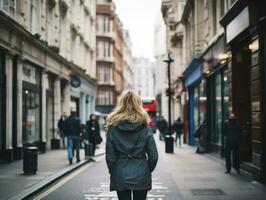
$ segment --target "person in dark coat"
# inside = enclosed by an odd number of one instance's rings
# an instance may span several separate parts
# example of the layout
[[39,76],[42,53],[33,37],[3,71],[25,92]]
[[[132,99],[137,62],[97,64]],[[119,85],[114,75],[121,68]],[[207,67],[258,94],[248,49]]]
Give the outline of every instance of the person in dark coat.
[[164,117],[162,116],[160,116],[158,121],[157,122],[157,126],[160,133],[159,135],[159,139],[162,140],[164,139],[165,135],[167,135],[168,131],[168,124]]
[[73,162],[73,156],[74,148],[76,151],[76,156],[77,162],[80,162],[80,139],[79,141],[80,133],[80,120],[77,116],[76,118],[76,113],[75,111],[71,111],[71,115],[65,120],[64,125],[64,133],[67,138],[67,148],[69,163],[72,164]]
[[177,140],[179,140],[179,146],[181,146],[181,136],[183,132],[183,124],[180,117],[178,117],[178,119],[174,122],[173,126],[173,130],[176,134],[175,141],[176,146],[177,144]]
[[152,128],[148,127],[149,117],[142,106],[142,102],[138,94],[134,91],[128,91],[123,93],[118,102],[116,109],[108,116],[107,121],[108,130],[107,132],[106,155],[106,161],[110,175],[110,191],[117,191],[118,199],[121,200],[131,200],[131,195],[133,192],[133,200],[145,200],[148,192],[152,187],[152,180],[151,175],[156,166],[158,159],[158,154],[153,135]]
[[63,145],[64,150],[65,148],[65,140],[64,127],[64,123],[67,118],[67,116],[65,112],[64,112],[60,118],[57,125],[58,127],[58,128],[60,135],[61,139],[62,137]]
[[92,144],[93,149],[93,156],[95,156],[95,152],[97,144],[101,143],[102,140],[100,134],[100,127],[95,114],[91,114],[90,117],[89,122],[88,120],[86,124],[87,134],[87,138],[90,144]]
[[206,120],[204,119],[196,131],[195,130],[194,137],[197,141],[197,146],[196,153],[202,154],[206,152],[206,144],[205,146],[207,131],[207,127]]
[[240,167],[239,152],[240,140],[242,133],[241,127],[238,124],[234,113],[231,113],[229,117],[229,120],[225,122],[224,126],[225,144],[225,154],[226,168],[226,172],[224,173],[230,173],[231,171],[231,155],[233,152],[233,166],[239,175],[240,171]]

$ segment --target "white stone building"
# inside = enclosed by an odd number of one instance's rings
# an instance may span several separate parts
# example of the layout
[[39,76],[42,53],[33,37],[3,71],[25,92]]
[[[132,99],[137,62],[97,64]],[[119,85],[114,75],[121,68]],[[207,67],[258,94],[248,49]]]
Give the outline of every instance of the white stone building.
[[[176,90],[177,85],[182,79],[184,68],[184,58],[183,56],[186,51],[187,47],[183,46],[184,31],[184,27],[181,23],[181,19],[186,1],[184,0],[166,0],[162,2],[162,11],[163,19],[165,24],[166,38],[166,48],[168,53],[170,53],[174,61],[171,65],[171,81],[172,91]],[[172,106],[173,110],[171,119],[174,120],[179,117],[183,118],[183,115],[182,108],[183,110],[182,99],[179,92],[175,92],[175,95],[172,96]]]
[[124,76],[124,90],[131,89],[133,89],[134,79],[133,81],[134,76],[133,69],[133,64],[132,49],[132,45],[129,33],[127,30],[124,30],[124,41],[123,54],[124,66],[123,70]]
[[72,1],[68,0],[44,0],[40,1],[32,0],[0,0],[0,98],[0,109],[1,113],[0,124],[0,159],[10,161],[21,158],[22,147],[27,144],[35,145],[44,153],[47,149],[58,148],[59,144],[59,134],[57,123],[62,113],[65,112],[69,114],[71,109],[77,111],[83,123],[94,109],[94,104],[96,92],[95,69],[95,0]]
[[160,15],[157,16],[155,24],[154,33],[154,46],[155,68],[155,94],[157,101],[158,109],[158,113],[166,118],[168,118],[168,108],[166,92],[165,92],[168,86],[167,69],[166,63],[162,61],[164,61],[167,57],[166,40],[166,28],[160,13]]
[[155,96],[154,87],[154,63],[152,62],[147,58],[144,58],[141,57],[137,58],[133,58],[134,66],[134,89],[138,91],[139,95],[142,97],[153,97]]

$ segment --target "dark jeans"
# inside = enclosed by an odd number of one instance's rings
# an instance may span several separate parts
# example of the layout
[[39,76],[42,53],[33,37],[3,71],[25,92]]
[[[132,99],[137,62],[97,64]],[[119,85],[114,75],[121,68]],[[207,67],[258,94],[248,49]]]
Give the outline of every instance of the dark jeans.
[[93,155],[94,157],[95,155],[96,147],[97,145],[93,143],[92,144],[93,149],[92,147],[93,153],[92,151]]
[[67,145],[68,159],[71,160],[73,159],[74,155],[74,150],[76,150],[76,156],[77,160],[80,160],[80,146],[78,137],[74,136],[68,136],[67,139]]
[[179,140],[179,146],[181,146],[181,134],[176,134],[175,141],[176,146],[177,144],[177,140]]
[[132,190],[134,191],[128,190],[124,190],[126,191],[117,191],[118,197],[119,200],[132,200],[132,196],[131,194],[133,191],[133,200],[146,200],[147,192],[147,190]]
[[229,173],[231,170],[231,155],[233,151],[233,166],[238,173],[240,168],[239,151],[239,144],[228,144],[230,145],[226,145],[225,150],[226,167],[226,169]]

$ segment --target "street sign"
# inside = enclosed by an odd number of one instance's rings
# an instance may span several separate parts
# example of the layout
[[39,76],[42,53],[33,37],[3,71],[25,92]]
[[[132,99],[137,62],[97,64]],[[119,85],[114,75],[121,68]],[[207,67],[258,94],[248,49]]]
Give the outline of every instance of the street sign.
[[71,75],[70,78],[71,78],[70,82],[71,86],[75,88],[79,88],[81,85],[81,80],[79,76],[77,75]]

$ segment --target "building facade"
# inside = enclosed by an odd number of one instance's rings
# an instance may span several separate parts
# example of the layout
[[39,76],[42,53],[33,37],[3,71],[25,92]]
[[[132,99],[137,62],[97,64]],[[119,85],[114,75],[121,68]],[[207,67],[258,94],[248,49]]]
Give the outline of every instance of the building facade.
[[97,1],[97,21],[96,25],[97,33],[97,76],[99,84],[97,90],[97,97],[96,108],[98,112],[104,113],[108,113],[112,111],[116,103],[117,96],[122,92],[124,84],[123,75],[123,35],[122,24],[119,19],[115,12],[115,7],[113,1]]
[[134,89],[138,92],[141,97],[155,97],[154,87],[155,73],[154,68],[154,63],[149,60],[148,58],[144,58],[140,57],[141,58],[133,58],[134,66]]
[[167,58],[166,37],[166,27],[162,18],[160,14],[156,20],[154,30],[154,46],[155,68],[155,94],[157,102],[158,111],[159,115],[161,115],[168,118],[168,108],[167,101],[166,90],[168,87],[167,80],[168,82],[167,73],[167,67],[165,63],[163,61]]
[[[249,173],[256,179],[261,181],[265,181],[266,168],[265,153],[266,146],[265,139],[265,84],[265,7],[265,2],[258,1],[230,0],[186,0],[184,6],[181,22],[184,29],[183,48],[176,48],[184,53],[182,55],[185,66],[183,77],[188,103],[187,113],[188,135],[188,143],[194,145],[193,135],[198,126],[205,120],[207,123],[207,133],[204,137],[205,143],[205,150],[209,152],[218,152],[223,158],[224,150],[224,143],[225,137],[223,133],[223,124],[228,118],[229,112],[234,112],[243,131],[240,148],[241,168]],[[169,3],[165,8],[166,14],[171,7],[173,1],[164,1]]]
[[[165,42],[166,48],[167,53],[170,53],[174,61],[171,65],[171,77],[170,75],[171,83],[171,91],[173,95],[171,97],[171,106],[173,110],[171,113],[171,118],[174,122],[179,116],[182,120],[186,119],[188,114],[186,110],[188,105],[187,99],[187,95],[184,85],[184,79],[183,74],[185,67],[185,61],[186,49],[184,41],[185,41],[185,28],[181,22],[182,19],[182,15],[184,11],[185,1],[181,0],[173,0],[171,1],[163,1],[161,9],[162,14],[165,25],[165,38],[166,36]],[[187,132],[188,125],[185,120],[184,132],[183,136],[186,143],[188,130]],[[166,72],[167,68],[166,63],[164,63],[163,66]],[[168,83],[168,76],[164,82]],[[166,55],[162,61],[168,57]],[[168,115],[168,109],[167,111],[167,117]]]
[[[10,161],[21,158],[23,145],[34,145],[38,147],[40,151],[44,152],[48,149],[59,147],[60,136],[57,125],[58,120],[63,112],[69,114],[71,109],[75,109],[80,114],[82,121],[86,120],[81,117],[82,112],[89,112],[93,111],[94,100],[96,95],[95,66],[95,41],[94,37],[95,31],[95,1],[83,1],[80,3],[73,1],[58,0],[36,1],[32,0],[10,1],[0,0],[0,28],[1,32],[0,41],[0,87],[1,100],[0,104],[1,116],[0,121],[1,125],[0,136],[0,157],[1,161]],[[87,103],[87,110],[80,107],[86,100],[82,100],[83,95],[90,99]],[[71,108],[73,98],[75,98],[75,107]]]
[[133,66],[132,49],[132,45],[129,33],[127,30],[124,30],[124,42],[123,53],[124,67],[123,71],[124,83],[124,90],[128,90],[133,89],[133,83],[134,85],[133,77],[134,75],[133,70]]

